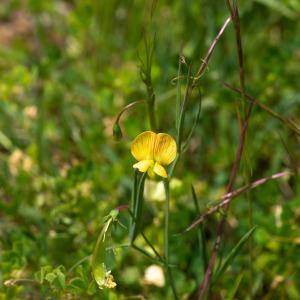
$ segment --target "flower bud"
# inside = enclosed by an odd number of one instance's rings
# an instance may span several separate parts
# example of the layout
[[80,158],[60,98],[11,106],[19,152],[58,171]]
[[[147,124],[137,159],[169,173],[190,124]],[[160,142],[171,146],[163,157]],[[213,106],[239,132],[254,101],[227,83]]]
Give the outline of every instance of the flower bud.
[[115,122],[113,126],[113,136],[116,141],[117,141],[121,140],[123,136],[121,128],[118,122]]

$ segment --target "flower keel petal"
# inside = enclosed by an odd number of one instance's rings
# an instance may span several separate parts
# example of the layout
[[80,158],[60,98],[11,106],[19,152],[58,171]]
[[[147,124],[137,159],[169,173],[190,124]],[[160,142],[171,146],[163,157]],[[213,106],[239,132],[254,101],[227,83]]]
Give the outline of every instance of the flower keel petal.
[[139,171],[144,173],[145,172],[153,165],[153,161],[151,160],[143,160],[133,165],[133,168],[140,170]]
[[166,171],[164,167],[157,163],[156,162],[153,168],[154,173],[155,173],[160,176],[164,178],[167,178],[168,176]]

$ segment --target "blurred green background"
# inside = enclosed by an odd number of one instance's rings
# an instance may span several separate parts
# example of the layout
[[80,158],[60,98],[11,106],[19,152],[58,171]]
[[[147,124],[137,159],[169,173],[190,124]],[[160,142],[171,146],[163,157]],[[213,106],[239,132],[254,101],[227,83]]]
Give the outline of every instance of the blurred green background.
[[[229,15],[225,1],[193,0],[156,1],[153,8],[151,1],[133,0],[65,0],[2,0],[0,4],[0,245],[0,299],[173,299],[169,291],[145,280],[145,270],[154,263],[129,248],[117,249],[113,273],[117,283],[117,289],[105,291],[93,289],[88,260],[70,270],[75,264],[92,252],[104,216],[119,205],[130,203],[133,158],[130,153],[130,143],[135,136],[149,127],[145,108],[141,105],[129,111],[121,120],[124,137],[120,142],[113,141],[112,128],[116,115],[127,103],[146,98],[146,89],[140,77],[139,68],[143,32],[156,33],[152,75],[157,99],[156,110],[160,131],[174,135],[176,86],[173,81],[177,74],[179,54],[196,70],[219,29]],[[248,200],[253,202],[253,224],[258,225],[251,243],[247,243],[222,277],[212,287],[210,299],[229,299],[229,293],[235,293],[234,299],[254,299],[300,299],[300,237],[299,232],[300,204],[299,178],[293,177],[267,183],[251,192],[248,198],[243,195],[234,200],[229,213],[221,257],[225,257],[250,227]],[[238,64],[233,27],[231,23],[221,38],[200,84],[203,94],[201,119],[189,147],[177,167],[171,187],[171,231],[178,234],[197,217],[190,192],[190,184],[195,185],[202,213],[224,194],[239,137],[239,127],[236,115],[241,99],[223,86],[223,81],[239,87]],[[299,123],[300,108],[300,34],[300,2],[296,0],[239,0],[247,91],[275,111]],[[298,137],[281,123],[255,106],[248,136],[246,153],[236,187],[246,184],[244,173],[248,173],[251,181],[286,169],[299,167],[300,151]],[[171,261],[177,265],[174,275],[180,299],[193,299],[193,294],[204,274],[197,246],[197,229],[184,235],[171,237]],[[163,204],[159,185],[154,183],[147,196],[144,231],[159,249],[163,244]],[[214,240],[219,213],[207,219],[204,226],[209,254]],[[112,246],[127,242],[127,231],[119,226],[111,237]],[[195,103],[190,101],[186,119],[186,128],[191,128],[194,118]],[[121,222],[128,226],[128,215],[122,213]],[[235,294],[236,279],[241,274],[241,281]],[[36,279],[43,273],[45,277],[41,285]],[[11,279],[20,280],[9,285]]]

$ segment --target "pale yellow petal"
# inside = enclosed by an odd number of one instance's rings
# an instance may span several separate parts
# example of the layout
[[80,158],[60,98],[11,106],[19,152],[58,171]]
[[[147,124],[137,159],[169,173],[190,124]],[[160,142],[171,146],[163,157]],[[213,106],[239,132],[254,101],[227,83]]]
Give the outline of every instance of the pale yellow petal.
[[139,171],[144,173],[145,172],[149,169],[149,167],[153,166],[154,162],[151,160],[143,160],[133,165],[133,168],[140,170]]
[[162,165],[168,165],[174,160],[176,156],[177,148],[175,140],[169,135],[164,133],[157,133],[156,137],[153,155],[155,161]]
[[153,150],[156,137],[156,133],[149,131],[145,131],[137,136],[132,143],[131,148],[131,152],[135,159],[139,161],[144,160],[152,160],[153,158]]
[[157,163],[156,162],[153,168],[154,173],[155,173],[160,176],[166,178],[168,177],[167,173],[164,167]]

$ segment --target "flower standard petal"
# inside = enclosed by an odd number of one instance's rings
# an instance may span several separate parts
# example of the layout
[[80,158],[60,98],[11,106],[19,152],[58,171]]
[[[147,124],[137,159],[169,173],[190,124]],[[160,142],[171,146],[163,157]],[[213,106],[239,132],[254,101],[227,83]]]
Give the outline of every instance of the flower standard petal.
[[133,168],[135,168],[139,170],[139,171],[144,173],[145,172],[152,166],[153,166],[154,162],[151,160],[143,160],[133,165]]
[[157,163],[156,162],[153,168],[153,172],[162,177],[167,178],[168,176],[166,171],[164,167]]
[[168,165],[174,160],[176,156],[177,148],[175,140],[169,135],[164,133],[158,133],[156,136],[154,148],[153,153],[153,157],[155,161],[162,165]]
[[145,131],[137,136],[132,143],[131,148],[131,152],[135,159],[139,161],[146,160],[152,160],[153,158],[153,152],[154,144],[156,139],[156,135],[154,132],[150,131]]

